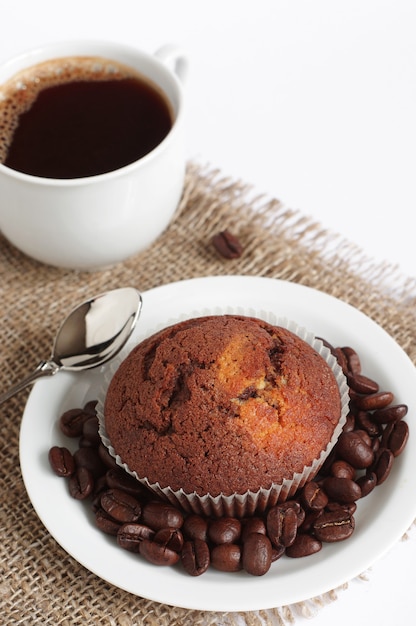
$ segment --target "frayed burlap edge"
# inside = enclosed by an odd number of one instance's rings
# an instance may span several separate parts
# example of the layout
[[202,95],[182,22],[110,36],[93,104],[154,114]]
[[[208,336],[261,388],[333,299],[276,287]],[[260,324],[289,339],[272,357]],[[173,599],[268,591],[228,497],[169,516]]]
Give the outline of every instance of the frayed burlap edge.
[[[234,274],[256,275],[287,280],[320,289],[358,308],[386,329],[416,364],[416,279],[402,276],[395,266],[374,263],[356,247],[299,212],[287,208],[278,200],[259,195],[243,182],[227,178],[218,170],[196,163],[189,163],[182,201],[171,225],[147,251],[109,270],[94,273],[76,272],[47,267],[24,256],[0,236],[0,334],[2,349],[0,356],[0,388],[5,389],[25,375],[39,360],[48,356],[56,330],[65,312],[78,302],[99,292],[129,284],[143,291],[158,285],[199,276]],[[173,608],[133,596],[102,581],[79,565],[56,544],[36,516],[25,491],[19,471],[18,448],[19,425],[27,395],[26,391],[0,407],[0,486],[2,497],[0,512],[0,609],[4,623],[72,626],[79,624],[174,626],[185,624],[239,626],[287,625],[295,623],[298,616],[312,617],[326,604],[334,601],[349,584],[299,604],[262,611],[220,614]],[[217,255],[211,244],[212,235],[227,227],[239,237],[245,249],[241,258],[227,261]]]

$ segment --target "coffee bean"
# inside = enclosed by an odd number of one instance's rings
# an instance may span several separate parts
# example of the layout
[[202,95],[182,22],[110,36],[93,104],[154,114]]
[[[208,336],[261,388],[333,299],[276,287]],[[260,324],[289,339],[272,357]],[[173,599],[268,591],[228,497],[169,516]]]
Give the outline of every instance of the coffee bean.
[[322,341],[323,345],[329,349],[332,355],[336,356],[335,349],[335,347],[326,339],[322,337],[317,336],[316,339]]
[[69,487],[70,495],[74,498],[79,500],[83,500],[89,497],[93,491],[94,487],[94,477],[92,473],[88,468],[84,467],[78,467],[73,475],[69,479]]
[[374,456],[372,448],[367,445],[361,436],[354,431],[349,432],[343,432],[339,437],[336,448],[337,454],[344,460],[357,469],[364,469],[370,466],[373,461]]
[[361,490],[357,483],[348,478],[341,478],[330,476],[325,479],[323,483],[323,487],[329,498],[337,502],[346,504],[354,502],[361,497]]
[[353,516],[356,511],[357,507],[357,502],[343,503],[333,501],[329,501],[325,511],[328,512],[334,512],[341,510],[346,513],[350,516]]
[[208,523],[207,519],[199,515],[195,514],[189,514],[185,519],[183,523],[182,530],[185,536],[190,540],[199,539],[203,541],[207,540],[208,527]]
[[143,506],[142,517],[142,522],[151,528],[156,531],[163,528],[181,528],[183,524],[184,520],[183,514],[176,508],[172,505],[161,501],[154,500],[147,503]]
[[297,515],[294,508],[287,508],[277,505],[272,507],[267,514],[266,521],[267,533],[272,543],[276,547],[280,545],[287,547],[294,541],[297,531]]
[[302,525],[305,519],[306,513],[305,508],[300,506],[299,508],[299,512],[297,512],[297,524],[298,528]]
[[358,428],[358,423],[356,423],[355,433],[360,436],[366,445],[371,449],[373,444],[372,439],[366,430]]
[[153,541],[162,544],[166,547],[179,553],[182,549],[184,542],[182,533],[179,529],[175,528],[165,528],[159,530],[154,534]]
[[137,523],[126,523],[118,526],[117,535],[117,541],[121,548],[137,553],[140,551],[140,544],[145,539],[152,539],[155,533],[148,527],[143,524]]
[[207,543],[199,538],[195,538],[194,540],[185,541],[181,554],[181,560],[184,568],[191,576],[198,576],[204,573],[208,569],[210,562],[210,551]]
[[97,527],[103,532],[110,535],[115,536],[118,534],[121,524],[112,518],[100,508],[98,508],[95,513],[95,519]]
[[65,477],[69,477],[73,475],[76,467],[74,459],[72,453],[65,447],[53,446],[49,451],[48,456],[49,462],[53,470],[58,476]]
[[296,537],[294,543],[290,546],[286,548],[285,553],[288,557],[295,558],[299,558],[307,556],[316,553],[322,549],[322,542],[315,537],[308,534],[299,533]]
[[90,400],[84,405],[83,410],[87,413],[92,415],[96,415],[96,407],[98,403],[97,400]]
[[282,557],[285,553],[285,547],[283,546],[273,546],[272,544],[272,555],[271,559],[272,563],[273,563]]
[[234,572],[242,570],[242,555],[241,548],[238,544],[224,543],[213,547],[211,554],[211,564],[215,569],[226,572]]
[[241,532],[241,523],[238,519],[231,517],[223,517],[211,521],[208,528],[208,537],[214,544],[235,543],[239,540]]
[[346,422],[343,428],[343,432],[351,432],[354,430],[355,426],[355,417],[353,413],[349,412],[346,418]]
[[381,484],[386,480],[389,475],[392,468],[394,457],[392,451],[386,448],[382,448],[377,453],[373,468],[377,478],[377,485]]
[[313,511],[308,511],[305,516],[305,518],[303,522],[300,526],[297,534],[303,533],[307,533],[311,532],[313,528],[313,524],[315,523],[316,519],[322,515],[323,510],[317,510]]
[[94,480],[94,487],[92,495],[92,507],[94,511],[101,507],[100,499],[103,492],[107,490],[108,486],[105,475],[103,475]]
[[[115,459],[110,454],[107,448],[101,443],[98,447],[98,453],[101,460],[106,467],[110,469],[114,469],[115,470],[119,468]],[[122,470],[124,475],[126,473]]]
[[302,496],[301,494],[302,502],[308,510],[319,510],[324,509],[328,502],[328,498],[325,492],[321,488],[315,481],[311,481],[305,485],[302,491]]
[[350,388],[356,392],[360,394],[376,394],[379,390],[379,386],[377,382],[361,374],[354,374],[350,373],[352,374],[347,374],[347,382]]
[[236,236],[232,234],[229,230],[224,230],[215,235],[212,239],[212,243],[217,252],[223,257],[227,259],[233,259],[241,257],[243,252],[243,248],[240,242]]
[[84,437],[82,437],[78,440],[78,444],[79,448],[96,448],[96,446],[91,440]]
[[387,424],[393,422],[399,421],[407,415],[408,410],[408,406],[405,404],[400,404],[398,405],[388,406],[388,407],[374,411],[372,414],[372,418],[376,423],[383,424]]
[[393,425],[386,440],[386,447],[391,450],[394,457],[399,456],[404,449],[408,440],[409,436],[409,428],[407,423],[401,420],[393,424]]
[[386,407],[393,401],[394,397],[393,393],[385,391],[374,393],[374,394],[362,396],[357,396],[355,399],[355,403],[359,409],[367,411],[372,411]]
[[358,354],[352,347],[346,346],[341,348],[343,354],[344,354],[347,361],[347,370],[354,375],[361,374],[361,362]]
[[348,361],[346,356],[341,348],[337,347],[336,347],[333,352],[333,353],[336,358],[338,363],[342,370],[345,375],[347,375],[349,370]]
[[241,540],[243,543],[248,535],[252,533],[258,533],[266,535],[266,526],[264,520],[260,517],[256,517],[247,518],[242,521],[242,527]]
[[376,437],[372,439],[372,449],[374,454],[379,451],[380,445],[380,438]]
[[80,448],[74,453],[74,457],[75,463],[77,467],[85,467],[92,473],[95,478],[97,478],[105,473],[106,469],[104,464],[101,459],[97,449],[88,447],[89,448]]
[[270,539],[265,535],[261,533],[250,533],[246,538],[243,545],[242,560],[243,569],[248,573],[255,576],[261,576],[267,573],[270,568],[272,561],[272,545]]
[[377,486],[377,477],[375,473],[376,472],[368,471],[366,474],[360,477],[356,481],[361,490],[361,497],[364,497],[371,493],[373,489]]
[[372,438],[379,437],[381,433],[381,429],[380,424],[376,423],[372,418],[373,414],[367,411],[357,411],[355,419],[355,427],[365,432]]
[[74,408],[66,411],[62,414],[59,421],[62,432],[67,436],[73,438],[81,436],[84,422],[91,417],[91,413],[81,408]]
[[355,522],[353,517],[347,512],[340,507],[339,506],[336,510],[323,513],[315,522],[313,526],[314,534],[317,539],[323,542],[335,542],[344,540],[351,536],[355,527]]
[[176,552],[164,546],[163,544],[157,543],[149,539],[143,539],[140,544],[140,554],[148,561],[156,565],[165,566],[173,565],[179,561],[180,555]]
[[95,416],[91,416],[83,422],[82,431],[82,436],[92,444],[92,446],[98,447],[100,445],[101,441],[98,430],[99,425],[98,424],[98,418]]
[[343,460],[339,460],[333,462],[330,468],[331,475],[335,477],[342,478],[348,478],[354,481],[356,471],[350,464]]
[[101,495],[101,506],[103,510],[115,520],[123,523],[136,521],[140,518],[141,512],[141,505],[137,499],[121,490],[112,488],[106,491]]
[[294,510],[297,516],[302,518],[303,517],[302,512],[302,508],[298,500],[290,499],[292,500],[287,500],[278,504],[283,509],[285,509],[290,508]]
[[109,469],[106,473],[106,479],[109,487],[121,490],[139,499],[146,497],[148,494],[147,490],[133,477],[128,474],[119,467],[113,469]]

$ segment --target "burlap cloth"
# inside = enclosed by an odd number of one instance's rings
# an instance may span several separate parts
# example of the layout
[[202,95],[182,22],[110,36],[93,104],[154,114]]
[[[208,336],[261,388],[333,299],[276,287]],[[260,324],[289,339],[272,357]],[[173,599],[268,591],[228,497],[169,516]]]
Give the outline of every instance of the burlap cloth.
[[[149,250],[114,268],[94,273],[67,271],[44,266],[24,256],[0,236],[0,345],[0,390],[4,390],[27,374],[41,359],[48,358],[55,333],[65,313],[80,301],[108,289],[129,285],[144,290],[176,280],[209,275],[241,274],[280,278],[317,288],[341,299],[358,308],[386,329],[416,364],[416,280],[401,277],[394,266],[373,264],[356,248],[295,211],[289,210],[277,200],[255,196],[253,190],[238,181],[225,179],[218,171],[194,163],[189,165],[182,202],[170,227]],[[18,442],[20,422],[28,392],[23,392],[0,407],[1,438],[0,443],[0,622],[4,624],[39,624],[43,626],[99,624],[115,626],[205,624],[236,624],[293,623],[298,613],[309,614],[326,601],[336,599],[336,591],[300,604],[262,612],[217,614],[168,607],[126,593],[97,578],[71,558],[50,536],[35,514],[24,487],[19,469]],[[225,260],[216,253],[210,242],[212,235],[226,227],[235,233],[244,245],[244,255],[239,259]]]

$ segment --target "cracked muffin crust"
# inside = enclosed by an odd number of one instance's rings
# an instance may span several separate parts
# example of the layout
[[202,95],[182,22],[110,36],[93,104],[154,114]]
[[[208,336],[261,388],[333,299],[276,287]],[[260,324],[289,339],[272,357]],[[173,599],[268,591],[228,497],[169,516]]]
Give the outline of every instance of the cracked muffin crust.
[[331,368],[314,349],[292,332],[256,318],[232,315],[213,315],[180,322],[157,333],[141,342],[124,360],[114,375],[107,392],[104,409],[105,427],[114,450],[136,475],[161,486],[201,495],[227,495],[265,488],[289,478],[317,458],[330,440],[342,412],[339,389]]

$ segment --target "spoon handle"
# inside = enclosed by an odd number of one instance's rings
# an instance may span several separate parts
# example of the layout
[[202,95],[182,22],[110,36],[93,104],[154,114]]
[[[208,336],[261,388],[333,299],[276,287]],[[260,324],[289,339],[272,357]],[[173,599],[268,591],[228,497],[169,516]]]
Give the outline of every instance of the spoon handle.
[[7,391],[1,394],[0,395],[0,405],[25,388],[40,378],[46,376],[54,375],[61,368],[57,364],[52,361],[41,361],[34,371],[17,384],[13,386]]

